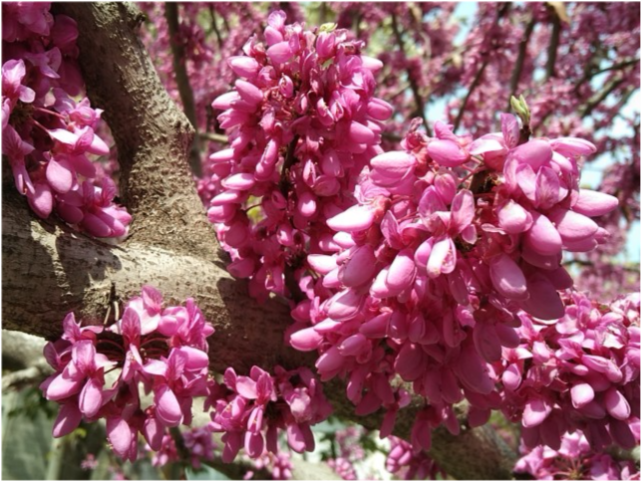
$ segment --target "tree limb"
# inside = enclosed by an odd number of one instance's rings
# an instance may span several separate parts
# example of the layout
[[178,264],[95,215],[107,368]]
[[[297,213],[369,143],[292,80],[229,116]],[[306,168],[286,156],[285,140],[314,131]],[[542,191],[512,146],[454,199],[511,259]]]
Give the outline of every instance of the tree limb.
[[527,47],[532,33],[536,24],[536,19],[534,15],[532,15],[526,27],[522,38],[519,47],[518,55],[510,81],[510,93],[508,97],[506,111],[509,111],[511,106],[510,101],[511,97],[516,95],[527,51]]
[[[420,89],[416,79],[410,70],[408,68],[407,72],[410,85],[416,104],[416,112],[420,115],[425,129],[428,136],[431,136],[431,131],[425,113],[425,103],[420,91]],[[392,19],[392,27],[395,38],[401,52],[406,59],[407,57],[406,47],[399,28],[396,14],[392,12],[391,21]]]
[[190,151],[190,166],[193,173],[199,178],[202,174],[202,167],[200,157],[200,148],[196,110],[193,93],[186,70],[186,56],[184,48],[182,44],[178,42],[179,33],[179,20],[178,3],[174,2],[165,2],[165,17],[167,21],[171,48],[173,69],[180,96],[185,114],[191,123],[196,132]]
[[559,43],[560,42],[561,24],[561,20],[556,10],[551,7],[547,7],[550,12],[552,27],[550,42],[548,46],[546,68],[546,75],[545,77],[546,81],[555,75],[555,67]]

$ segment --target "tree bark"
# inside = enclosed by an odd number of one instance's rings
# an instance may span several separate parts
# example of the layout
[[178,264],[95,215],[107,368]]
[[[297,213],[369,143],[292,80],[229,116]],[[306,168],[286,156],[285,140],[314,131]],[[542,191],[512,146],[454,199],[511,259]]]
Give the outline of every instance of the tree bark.
[[[24,198],[7,186],[3,191],[2,274],[3,328],[18,330],[52,339],[60,335],[64,315],[71,310],[85,321],[101,324],[111,303],[138,294],[143,283],[154,284],[164,295],[167,303],[178,303],[191,295],[216,330],[210,341],[211,370],[222,373],[230,365],[242,374],[255,364],[267,369],[279,364],[287,368],[313,365],[316,356],[298,352],[284,345],[283,334],[291,322],[288,305],[273,299],[262,305],[249,298],[245,283],[234,279],[226,272],[224,256],[217,252],[214,233],[206,218],[188,169],[188,160],[193,131],[188,121],[167,95],[136,32],[138,19],[135,7],[120,3],[64,3],[55,8],[78,21],[80,61],[92,105],[105,109],[104,115],[114,134],[121,162],[124,197],[134,220],[129,238],[119,246],[109,245],[78,233],[59,223],[37,219],[28,208]],[[490,429],[463,429],[461,435],[453,436],[440,427],[433,434],[432,456],[451,476],[470,479],[510,479],[514,456]],[[360,418],[345,397],[345,384],[335,380],[324,389],[339,415],[375,430],[380,426],[381,414]],[[399,411],[395,434],[408,439],[419,403],[412,408]]]

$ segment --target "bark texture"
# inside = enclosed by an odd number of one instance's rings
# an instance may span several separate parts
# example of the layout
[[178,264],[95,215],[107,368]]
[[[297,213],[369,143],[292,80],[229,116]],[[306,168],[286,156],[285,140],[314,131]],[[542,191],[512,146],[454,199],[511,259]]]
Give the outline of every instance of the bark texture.
[[[102,322],[111,303],[137,294],[144,283],[154,284],[165,296],[166,302],[177,303],[192,295],[216,330],[210,341],[211,369],[220,372],[230,365],[242,374],[255,364],[268,369],[277,363],[289,368],[302,365],[313,366],[315,355],[300,353],[283,345],[283,334],[291,321],[287,305],[274,299],[261,306],[248,296],[245,283],[233,279],[224,269],[225,257],[218,251],[213,230],[209,224],[195,190],[188,166],[193,130],[188,120],[167,95],[136,32],[140,19],[134,6],[121,3],[66,3],[56,5],[57,11],[72,17],[78,22],[80,61],[92,105],[102,108],[116,139],[122,171],[122,188],[127,207],[134,217],[130,237],[120,246],[110,245],[77,233],[53,220],[41,221],[30,212],[24,199],[8,186],[3,190],[2,274],[3,328],[17,330],[49,338],[57,337],[61,332],[61,320],[69,310],[95,323]],[[441,428],[433,433],[433,457],[450,475],[464,479],[510,479],[514,456],[488,428],[464,430],[457,438]],[[326,386],[326,393],[334,405],[337,414],[373,429],[380,427],[381,414],[360,418],[355,416],[342,382],[335,381]],[[399,412],[395,434],[408,439],[418,406]]]

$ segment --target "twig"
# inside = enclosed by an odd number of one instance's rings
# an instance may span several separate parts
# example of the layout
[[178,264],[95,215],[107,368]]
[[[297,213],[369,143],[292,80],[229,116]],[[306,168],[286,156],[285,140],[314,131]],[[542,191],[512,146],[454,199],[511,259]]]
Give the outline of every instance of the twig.
[[[425,113],[425,103],[420,93],[420,90],[416,79],[410,70],[408,68],[407,72],[411,90],[412,90],[417,107],[416,110],[419,113],[428,136],[431,136],[431,131]],[[404,57],[407,58],[406,47],[400,31],[398,25],[396,14],[393,11],[392,16],[392,28],[399,48]]]
[[218,29],[215,11],[214,4],[209,3],[209,9],[211,20],[211,27],[216,36],[218,45],[220,50],[222,50],[224,43],[220,30]]
[[599,92],[596,95],[589,99],[581,113],[581,118],[584,118],[590,115],[595,108],[602,102],[627,79],[620,77],[611,81]]
[[533,14],[525,29],[523,36],[519,45],[519,50],[513,73],[510,82],[510,94],[508,97],[508,103],[506,109],[508,112],[510,108],[510,98],[516,95],[524,63],[525,57],[527,53],[527,46],[536,22],[534,15]]
[[490,59],[488,55],[477,72],[469,88],[467,93],[462,102],[461,106],[458,111],[457,115],[454,122],[454,131],[458,130],[463,115],[468,101],[470,97],[480,82],[482,76],[489,62]]
[[561,25],[561,20],[557,12],[553,8],[549,8],[551,15],[552,29],[549,46],[548,45],[546,68],[546,81],[555,75],[555,67],[559,42],[560,41]]
[[212,132],[199,132],[198,135],[202,140],[206,140],[219,143],[224,144],[228,143],[229,140],[227,136],[225,135]]
[[614,70],[620,70],[630,66],[634,65],[639,62],[640,58],[635,58],[633,59],[629,59],[625,61],[620,62],[604,68],[593,73],[592,76],[593,77],[606,72]]
[[[185,67],[186,57],[183,46],[178,42],[179,28],[179,21],[178,4],[174,2],[165,2],[165,15],[168,25],[170,44],[173,56],[173,68],[177,85],[185,114],[192,125],[198,134],[197,117],[193,93]],[[200,145],[198,135],[194,136],[190,152],[190,166],[193,173],[199,178],[202,174],[202,168],[200,158]]]

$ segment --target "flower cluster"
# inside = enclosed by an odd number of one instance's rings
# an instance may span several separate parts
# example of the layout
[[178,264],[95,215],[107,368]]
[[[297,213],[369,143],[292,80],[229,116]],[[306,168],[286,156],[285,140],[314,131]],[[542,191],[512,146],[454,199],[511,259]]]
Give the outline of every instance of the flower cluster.
[[413,479],[443,479],[444,474],[438,467],[434,461],[424,452],[416,453],[408,442],[394,436],[390,436],[391,447],[386,462],[386,469],[400,479],[410,480]]
[[[193,397],[207,394],[208,360],[206,338],[215,331],[190,298],[184,306],[172,306],[163,309],[162,295],[153,287],[143,286],[141,297],[133,297],[126,305],[121,319],[107,328],[100,326],[80,326],[71,312],[64,320],[64,333],[61,339],[46,345],[44,355],[56,372],[42,383],[41,388],[47,399],[58,402],[61,406],[53,430],[54,437],[64,436],[74,430],[83,419],[90,422],[105,418],[108,439],[117,455],[125,459],[136,460],[138,432],[142,433],[150,447],[157,451],[161,449],[166,428],[190,423]],[[139,392],[140,385],[148,395],[153,393],[153,405],[143,409]],[[109,373],[120,368],[111,386],[107,386]]]
[[326,419],[332,411],[331,406],[324,397],[320,384],[309,369],[301,368],[291,371],[287,371],[279,366],[275,367],[273,376],[255,365],[251,370],[249,376],[238,376],[231,367],[225,372],[223,385],[210,380],[208,399],[205,408],[212,407],[212,427],[214,432],[223,432],[222,440],[225,444],[222,457],[224,462],[232,462],[243,445],[249,458],[259,458],[266,450],[274,454],[278,453],[278,430],[286,431],[288,445],[296,452],[310,451],[314,450],[314,439],[310,426]]
[[555,449],[545,446],[539,446],[531,450],[522,445],[521,450],[523,455],[518,461],[514,469],[515,473],[528,473],[535,479],[556,479],[623,480],[639,479],[639,473],[632,460],[617,460],[609,454],[601,452],[594,452],[586,438],[579,430],[571,434],[564,434],[559,447]]
[[97,237],[119,237],[126,234],[132,216],[113,202],[116,191],[113,181],[102,173],[100,167],[90,160],[92,155],[104,156],[109,154],[109,147],[95,132],[99,127],[101,110],[91,108],[88,98],[76,101],[84,86],[77,63],[78,49],[75,43],[78,33],[75,20],[63,15],[51,16],[49,3],[14,2],[3,4],[2,121],[3,153],[8,158],[18,191],[27,197],[30,206],[39,217],[46,218],[54,211],[65,221]]
[[230,138],[231,147],[211,155],[213,174],[209,180],[217,194],[211,201],[208,211],[209,219],[216,224],[219,240],[233,258],[228,270],[240,278],[251,277],[250,287],[254,297],[263,298],[270,292],[284,295],[290,293],[285,281],[286,269],[300,270],[310,243],[324,245],[331,242],[331,232],[324,221],[353,204],[351,195],[357,175],[373,155],[379,153],[381,122],[392,114],[392,106],[373,96],[374,79],[371,73],[383,64],[360,54],[361,42],[348,40],[346,31],[326,29],[316,32],[306,31],[300,24],[286,25],[284,12],[274,12],[268,18],[263,43],[252,37],[243,48],[245,55],[229,58],[229,66],[240,79],[236,81],[234,90],[219,97],[212,104],[213,109],[224,110],[217,119]]
[[639,384],[640,360],[639,293],[615,301],[608,306],[597,306],[582,294],[568,296],[565,315],[554,325],[543,325],[525,313],[520,314],[522,325],[518,330],[521,341],[517,347],[504,349],[503,359],[496,367],[496,372],[502,381],[503,411],[513,421],[522,420],[522,441],[529,449],[541,444],[558,451],[563,443],[565,433],[581,430],[594,450],[601,450],[614,442],[625,449],[631,449],[639,443],[639,408],[641,398]]
[[376,155],[362,172],[354,194],[359,203],[328,219],[326,224],[336,232],[331,243],[312,247],[306,261],[313,274],[302,279],[300,285],[307,298],[292,311],[298,323],[290,337],[290,344],[300,350],[320,349],[321,355],[316,365],[323,381],[340,374],[348,374],[347,397],[357,405],[357,413],[368,414],[383,406],[388,410],[380,435],[390,434],[397,410],[404,406],[406,395],[392,383],[396,375],[413,384],[413,391],[429,400],[429,407],[417,418],[413,436],[413,447],[429,449],[429,427],[444,423],[455,434],[459,428],[450,406],[466,397],[472,405],[470,423],[482,425],[501,402],[496,387],[497,378],[488,363],[500,361],[503,347],[518,347],[518,310],[529,312],[537,323],[553,323],[564,315],[564,305],[557,291],[573,286],[570,276],[560,264],[563,250],[590,250],[608,235],[589,218],[612,210],[618,204],[614,196],[578,189],[578,158],[593,151],[591,143],[578,139],[535,139],[519,143],[521,132],[516,117],[502,115],[502,132],[473,139],[454,135],[450,127],[437,121],[433,139],[413,130],[402,143],[405,150]]

